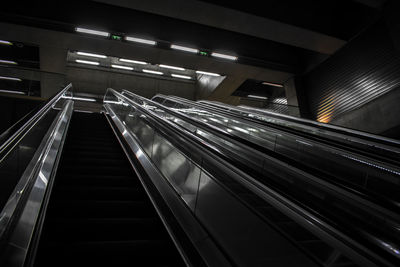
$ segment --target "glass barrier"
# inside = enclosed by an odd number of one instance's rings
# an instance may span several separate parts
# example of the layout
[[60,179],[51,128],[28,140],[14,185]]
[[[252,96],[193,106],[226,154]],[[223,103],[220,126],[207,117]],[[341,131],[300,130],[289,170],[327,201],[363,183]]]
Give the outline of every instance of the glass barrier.
[[243,117],[276,127],[282,127],[287,130],[293,130],[299,133],[304,133],[313,136],[340,143],[345,146],[348,146],[366,153],[371,156],[377,159],[389,162],[396,165],[400,162],[400,141],[355,130],[333,125],[321,123],[309,120],[266,111],[242,106],[238,107],[211,101],[198,101],[196,103],[205,107],[211,107]]
[[59,112],[59,107],[63,107],[65,100],[63,96],[72,94],[72,86],[68,86],[53,98],[49,100],[36,114],[32,114],[32,117],[28,119],[22,127],[16,131],[1,145],[0,152],[0,210],[2,210],[9,197],[32,158],[53,121]]
[[[132,102],[127,101],[127,97],[119,94],[111,89],[107,93],[104,101],[132,132],[143,148],[146,153],[196,215],[202,187],[202,173],[206,171],[211,177],[221,183],[241,201],[254,210],[267,221],[274,223],[274,228],[281,232],[299,247],[320,263],[327,259],[322,256],[321,250],[332,252],[331,244],[314,232],[310,233],[310,224],[302,225],[299,221],[305,221],[304,218],[295,222],[273,204],[267,202],[244,187],[242,183],[232,178],[222,171],[223,166],[216,166],[213,160],[203,158],[195,151],[177,141],[175,137],[168,140],[168,135],[159,126],[154,124],[152,117],[156,116],[171,124],[178,125],[195,136],[204,137],[207,143],[200,141],[203,145],[212,147],[235,166],[247,171],[259,181],[300,205],[310,212],[317,212],[317,215],[332,223],[334,220],[341,231],[356,239],[365,241],[365,231],[388,242],[393,238],[389,234],[397,224],[381,214],[379,209],[371,211],[369,206],[343,192],[338,192],[332,187],[317,181],[313,178],[271,158],[261,157],[258,153],[242,147],[236,143],[230,142],[188,123],[158,107],[151,102],[140,97],[129,96]],[[386,223],[386,230],[379,229]],[[341,260],[345,259],[349,261],[346,257],[340,256]],[[134,106],[142,107],[145,112]],[[388,251],[382,252],[382,247],[380,253],[386,254]],[[195,187],[200,181],[200,187]],[[380,227],[376,228],[378,220]],[[361,227],[355,227],[358,223]]]
[[386,203],[387,207],[397,212],[400,204],[400,168],[396,166],[391,166],[362,156],[329,146],[288,133],[279,130],[229,116],[223,114],[213,113],[201,108],[170,99],[163,101],[159,96],[158,101],[173,110],[204,123],[215,126],[245,140],[249,140],[263,148],[276,153],[294,162],[307,171],[316,171],[319,177],[331,182],[342,184],[346,187],[350,187],[372,196],[381,202]]

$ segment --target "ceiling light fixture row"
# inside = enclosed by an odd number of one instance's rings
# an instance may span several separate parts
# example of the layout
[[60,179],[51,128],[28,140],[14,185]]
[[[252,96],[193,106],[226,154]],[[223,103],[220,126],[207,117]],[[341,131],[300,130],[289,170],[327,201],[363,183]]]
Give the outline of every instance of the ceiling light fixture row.
[[[157,41],[141,38],[130,36],[126,36],[123,38],[119,35],[114,35],[108,32],[79,27],[76,27],[75,30],[76,32],[104,37],[119,41],[123,39],[126,41],[131,42],[154,46],[157,45]],[[171,49],[178,50],[190,53],[197,54],[204,56],[209,56],[234,61],[238,60],[238,56],[215,52],[210,53],[205,51],[200,51],[199,49],[192,47],[188,47],[176,44],[171,44],[170,47]]]
[[[120,69],[131,71],[132,71],[135,69],[132,67],[114,64],[111,64],[111,68]],[[94,65],[100,65],[100,63],[95,61],[84,60],[76,59],[75,62],[83,64]],[[150,74],[160,75],[164,75],[164,73],[163,72],[147,69],[142,69],[142,72]],[[176,74],[171,74],[171,77],[185,79],[189,80],[193,79],[189,76]],[[164,65],[164,68],[175,69],[179,69],[177,68],[179,67],[167,66],[169,65]],[[126,60],[122,62],[129,62]],[[131,62],[131,60],[128,61]],[[182,68],[178,68],[180,69],[182,69]],[[137,63],[140,64],[142,63]]]
[[[94,58],[103,59],[107,58],[107,56],[102,54],[91,53],[87,52],[77,51],[76,54],[82,56]],[[142,65],[151,64],[146,62],[142,61],[128,59],[122,58],[117,59],[121,62]],[[158,64],[159,67],[162,68],[180,71],[185,71],[185,68],[174,66],[163,64]],[[100,65],[100,62],[90,60],[76,59],[75,62],[83,64],[94,65]],[[133,67],[115,64],[111,64],[111,68],[121,69],[126,70],[133,71],[134,69]],[[220,74],[202,71],[194,71],[198,74],[213,76],[221,76]],[[191,79],[191,77],[185,75],[175,74],[171,77],[178,78],[187,79]],[[165,73],[158,71],[147,70],[142,72],[153,74],[162,75]]]

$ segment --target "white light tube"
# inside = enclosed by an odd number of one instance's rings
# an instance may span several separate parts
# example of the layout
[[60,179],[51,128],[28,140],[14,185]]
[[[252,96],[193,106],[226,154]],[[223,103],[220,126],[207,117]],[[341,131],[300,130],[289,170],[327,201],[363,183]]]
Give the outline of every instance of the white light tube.
[[186,79],[191,79],[191,77],[189,76],[175,74],[171,74],[172,77]]
[[283,87],[283,85],[282,84],[278,84],[269,82],[264,82],[261,84],[266,85],[277,87]]
[[13,45],[13,43],[5,40],[0,40],[0,44],[3,45]]
[[79,55],[92,57],[101,58],[107,58],[107,56],[105,55],[97,54],[93,53],[83,52],[78,51],[77,54]]
[[145,65],[149,63],[142,61],[140,61],[127,59],[121,58],[120,57],[119,61],[129,63],[138,64]]
[[201,71],[196,71],[196,73],[201,74],[212,76],[222,76],[220,74],[207,72]]
[[181,67],[179,67],[168,65],[160,64],[159,67],[164,68],[177,70],[184,71],[185,69]]
[[111,67],[114,68],[128,70],[133,70],[133,68],[131,67],[119,65],[112,64]]
[[186,47],[178,45],[176,45],[172,44],[171,47],[173,49],[189,52],[194,53],[198,53],[199,51],[198,49]]
[[150,40],[139,38],[127,36],[126,35],[125,40],[128,41],[140,43],[152,45],[156,45],[157,42],[152,40]]
[[17,62],[13,61],[5,60],[1,60],[0,58],[0,63],[7,64],[12,64],[17,65]]
[[1,76],[0,75],[0,80],[6,80],[19,81],[23,81],[19,78],[11,77]]
[[18,91],[4,90],[0,90],[0,92],[7,93],[22,94],[26,94],[24,92]]
[[110,33],[102,31],[94,30],[85,28],[77,27],[75,29],[76,33],[77,32],[89,34],[101,36],[105,37],[109,37],[110,35]]
[[97,65],[101,64],[98,62],[83,60],[82,60],[76,59],[78,60],[74,60],[78,63],[93,65]]
[[263,99],[264,100],[269,99],[267,97],[252,95],[247,95],[247,97],[252,98],[259,99]]
[[232,60],[236,60],[239,58],[236,56],[229,55],[218,53],[213,52],[212,54],[211,52],[211,56],[212,56],[225,59]]
[[163,73],[158,71],[149,70],[145,69],[141,70],[146,73],[155,74],[159,75],[163,75]]

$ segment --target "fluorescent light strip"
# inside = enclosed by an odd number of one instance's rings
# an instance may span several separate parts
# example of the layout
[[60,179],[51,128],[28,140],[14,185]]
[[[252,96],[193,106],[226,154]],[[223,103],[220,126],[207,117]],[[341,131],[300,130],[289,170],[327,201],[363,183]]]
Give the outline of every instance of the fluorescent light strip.
[[158,71],[149,70],[145,69],[141,70],[146,73],[155,74],[159,75],[163,75],[163,73]]
[[13,43],[5,40],[0,40],[0,44],[5,45],[13,45]]
[[202,74],[212,76],[222,76],[220,74],[207,72],[201,71],[196,71],[197,74]]
[[120,58],[119,61],[129,63],[144,65],[148,64],[147,62],[134,60]]
[[212,56],[225,59],[233,60],[237,60],[239,58],[236,56],[229,55],[218,53],[213,52],[212,54],[211,52],[211,56]]
[[23,81],[19,78],[11,77],[1,76],[0,75],[0,80],[6,80],[19,81]]
[[175,74],[171,74],[172,77],[186,79],[191,79],[191,77],[189,76]]
[[85,28],[77,27],[75,29],[76,33],[77,32],[89,34],[101,36],[105,37],[109,37],[110,35],[110,33],[102,31],[94,30]]
[[194,53],[198,53],[199,51],[198,49],[186,47],[178,45],[176,45],[172,44],[171,47],[173,49],[189,52]]
[[78,51],[77,54],[82,56],[86,56],[100,58],[107,58],[107,56],[105,55],[91,53],[83,52]]
[[101,64],[98,62],[83,60],[82,60],[76,59],[78,60],[74,60],[78,63],[93,65],[97,65]]
[[0,65],[1,63],[6,64],[12,64],[17,65],[18,63],[14,61],[5,60],[1,60],[0,58]]
[[119,65],[112,64],[111,67],[114,68],[128,70],[133,70],[133,68],[131,67]]
[[159,67],[164,68],[177,70],[184,71],[185,69],[181,67],[172,66],[168,65],[160,64]]
[[75,97],[67,96],[63,96],[62,98],[75,100],[84,101],[92,102],[96,102],[96,99],[90,98]]
[[127,36],[126,35],[125,40],[128,41],[140,43],[152,45],[156,45],[157,43],[156,41],[150,40],[139,38]]
[[262,99],[265,100],[269,98],[260,96],[252,95],[247,95],[247,97],[252,98],[258,99]]
[[18,91],[4,90],[0,90],[0,92],[4,93],[8,93],[21,94],[26,94],[24,92]]
[[261,84],[266,85],[277,87],[283,87],[283,85],[282,84],[278,84],[269,82],[264,82]]

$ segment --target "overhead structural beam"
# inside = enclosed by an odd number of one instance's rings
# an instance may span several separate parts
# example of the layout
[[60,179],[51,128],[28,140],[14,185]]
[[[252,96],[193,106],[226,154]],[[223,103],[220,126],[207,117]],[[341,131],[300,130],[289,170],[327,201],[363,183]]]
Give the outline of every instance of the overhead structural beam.
[[387,0],[354,0],[352,1],[357,2],[364,5],[368,6],[372,8],[378,8],[382,6],[382,4]]
[[345,41],[334,37],[284,23],[223,7],[194,0],[187,0],[183,1],[179,0],[149,0],[145,1],[137,0],[98,0],[96,1],[108,4],[155,14],[187,21],[231,31],[277,42],[325,54],[332,54],[344,45]]

